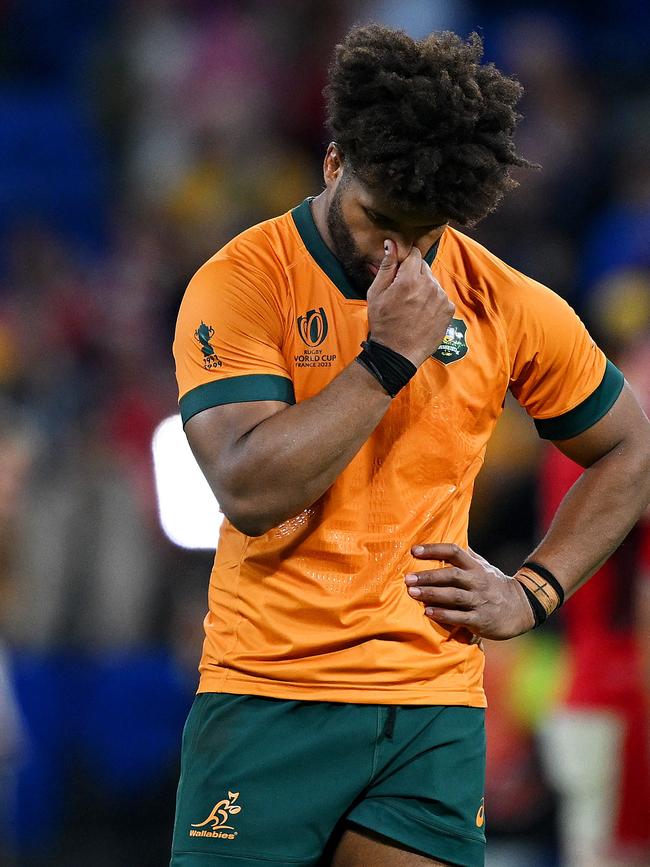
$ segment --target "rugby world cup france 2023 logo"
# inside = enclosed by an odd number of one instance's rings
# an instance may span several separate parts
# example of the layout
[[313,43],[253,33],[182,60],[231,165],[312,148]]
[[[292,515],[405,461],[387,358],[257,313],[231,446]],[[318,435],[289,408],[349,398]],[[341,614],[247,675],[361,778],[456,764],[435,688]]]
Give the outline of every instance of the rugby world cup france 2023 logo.
[[336,354],[326,354],[320,347],[328,336],[329,329],[327,317],[324,307],[320,307],[316,309],[311,309],[296,319],[298,333],[305,348],[300,352],[294,355],[294,362],[297,368],[331,368],[333,363],[336,359]]
[[323,307],[319,307],[318,310],[314,309],[308,310],[304,315],[297,317],[297,325],[299,334],[305,345],[312,347],[316,347],[323,343],[328,333],[328,323],[325,311]]

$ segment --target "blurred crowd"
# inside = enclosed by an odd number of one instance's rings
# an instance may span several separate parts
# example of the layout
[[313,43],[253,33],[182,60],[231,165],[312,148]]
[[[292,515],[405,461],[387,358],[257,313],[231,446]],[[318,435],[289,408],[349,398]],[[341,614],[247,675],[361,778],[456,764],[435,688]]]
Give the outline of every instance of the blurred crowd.
[[[575,306],[611,359],[621,366],[647,410],[650,402],[650,60],[642,35],[650,31],[650,7],[640,0],[592,5],[549,3],[527,6],[499,0],[198,0],[5,0],[0,5],[0,794],[0,864],[58,867],[159,867],[168,858],[181,729],[195,686],[212,553],[173,546],[159,527],[150,442],[158,422],[177,412],[171,346],[176,311],[187,281],[199,265],[242,228],[286,210],[321,188],[321,162],[326,142],[321,94],[333,45],[354,21],[381,21],[420,37],[435,29],[483,32],[487,57],[525,85],[518,149],[542,170],[520,174],[521,185],[472,234],[508,263],[554,288]],[[493,867],[649,865],[650,833],[628,804],[650,805],[650,794],[634,774],[623,801],[605,807],[588,793],[611,785],[623,763],[605,771],[604,757],[632,736],[625,762],[649,761],[650,652],[642,640],[650,634],[650,528],[642,521],[609,573],[594,580],[593,603],[581,620],[574,602],[540,633],[488,648],[489,737],[488,850]],[[515,569],[531,549],[573,469],[546,450],[518,406],[508,403],[490,448],[472,511],[471,546],[505,570]],[[580,711],[589,715],[592,779],[566,780],[550,758],[572,742],[566,718]],[[570,813],[571,793],[582,786],[584,816]],[[624,584],[627,608],[599,622],[613,607]],[[606,847],[608,860],[591,861],[590,846]],[[597,670],[603,689],[579,688]],[[566,840],[584,832],[584,846],[572,851]],[[607,839],[592,840],[598,823]]]

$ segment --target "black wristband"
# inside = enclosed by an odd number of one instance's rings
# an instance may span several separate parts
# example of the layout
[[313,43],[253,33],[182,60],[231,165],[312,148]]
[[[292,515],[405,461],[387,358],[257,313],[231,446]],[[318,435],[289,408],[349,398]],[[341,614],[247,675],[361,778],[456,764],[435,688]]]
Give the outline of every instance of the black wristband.
[[362,352],[354,359],[359,363],[375,377],[390,396],[394,398],[416,373],[418,369],[411,361],[392,349],[370,338],[361,344]]
[[535,622],[533,628],[536,628],[544,623],[548,616],[543,606],[528,587],[519,582],[527,598],[533,612]]
[[563,604],[565,597],[564,589],[560,583],[548,569],[534,561],[526,561],[521,568],[526,568],[536,573],[550,584],[558,595],[559,601],[558,608]]

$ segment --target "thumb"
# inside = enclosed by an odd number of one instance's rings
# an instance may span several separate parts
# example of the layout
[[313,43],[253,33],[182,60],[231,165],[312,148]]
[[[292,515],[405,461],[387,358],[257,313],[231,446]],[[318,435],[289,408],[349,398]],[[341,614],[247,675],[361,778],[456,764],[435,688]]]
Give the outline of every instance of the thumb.
[[397,246],[392,240],[386,239],[384,242],[384,256],[374,281],[374,288],[383,289],[392,283],[399,265],[397,254]]

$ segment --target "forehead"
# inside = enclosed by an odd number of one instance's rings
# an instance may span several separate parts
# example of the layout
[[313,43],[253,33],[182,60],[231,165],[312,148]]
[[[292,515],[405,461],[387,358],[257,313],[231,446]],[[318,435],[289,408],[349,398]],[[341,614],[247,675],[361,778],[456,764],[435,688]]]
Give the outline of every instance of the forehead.
[[436,211],[435,207],[423,207],[407,205],[401,206],[393,202],[378,189],[369,187],[353,175],[348,180],[344,194],[359,207],[369,210],[390,220],[395,223],[407,228],[411,227],[436,226],[444,224],[447,220],[443,215]]

